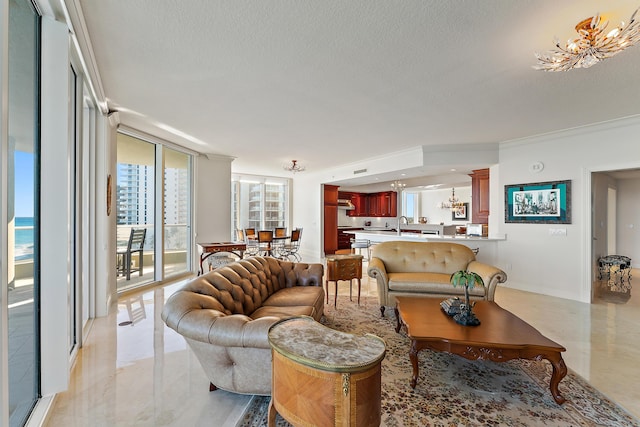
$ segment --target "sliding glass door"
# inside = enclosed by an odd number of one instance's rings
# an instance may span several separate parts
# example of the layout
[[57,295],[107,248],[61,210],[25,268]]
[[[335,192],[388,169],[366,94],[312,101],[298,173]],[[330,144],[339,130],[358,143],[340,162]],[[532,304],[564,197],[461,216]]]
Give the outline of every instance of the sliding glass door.
[[117,208],[117,288],[120,290],[155,280],[154,270],[155,224],[155,174],[156,166],[155,145],[137,138],[118,133],[117,144],[117,182],[116,186]]
[[[118,290],[126,289],[189,271],[191,263],[191,197],[192,155],[124,133],[119,133],[117,139],[117,217],[118,253],[117,258],[118,280]],[[159,217],[156,212],[162,213]]]
[[39,55],[39,17],[28,0],[16,0],[9,3],[9,44],[8,145],[6,153],[7,185],[2,190],[7,192],[7,205],[1,207],[7,211],[7,223],[1,226],[7,231],[8,253],[2,254],[8,270],[8,323],[9,425],[14,426],[24,425],[40,394],[39,347],[39,279],[38,275],[39,253],[39,148],[38,110],[39,64],[37,59]]
[[189,250],[191,246],[190,229],[190,173],[191,156],[169,148],[163,147],[164,171],[164,196],[163,200],[164,208],[164,252],[163,256],[165,277],[178,273],[187,272],[189,264]]

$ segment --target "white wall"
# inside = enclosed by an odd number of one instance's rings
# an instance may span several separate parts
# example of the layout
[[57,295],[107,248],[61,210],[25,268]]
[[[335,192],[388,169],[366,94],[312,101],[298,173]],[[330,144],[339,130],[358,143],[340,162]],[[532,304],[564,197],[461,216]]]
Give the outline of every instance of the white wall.
[[[304,262],[321,262],[323,255],[323,194],[321,190],[321,177],[317,174],[309,173],[305,172],[294,176],[292,182],[293,198],[292,223],[294,227],[302,227],[303,231],[300,243],[300,253]],[[344,211],[339,211],[339,217]]]
[[617,241],[617,253],[632,258],[632,264],[637,268],[640,262],[640,179],[618,179],[617,183],[617,231],[616,235]]
[[[591,172],[609,170],[640,167],[640,145],[637,138],[640,133],[640,116],[534,138],[503,144],[500,150],[500,165],[499,186],[504,189],[503,185],[561,180],[572,180],[571,209],[572,224],[561,225],[505,223],[503,216],[499,222],[500,233],[506,234],[507,239],[499,244],[499,267],[504,268],[509,277],[506,286],[590,303],[591,284]],[[491,193],[491,214],[504,212],[504,191]],[[536,161],[544,163],[544,169],[537,173],[529,171],[529,166]],[[550,236],[549,228],[566,228],[566,236]]]
[[73,247],[70,214],[72,168],[70,162],[70,133],[68,115],[69,74],[68,39],[68,28],[64,25],[45,16],[42,20],[42,60],[41,93],[42,98],[41,113],[41,184],[40,228],[47,231],[41,234],[40,295],[42,302],[40,306],[41,366],[41,387],[43,397],[67,389],[69,373],[69,321],[72,310],[70,282],[72,247]]
[[[231,221],[231,163],[234,159],[227,156],[211,155],[196,156],[194,171],[194,225],[193,234],[195,243],[202,242],[216,242],[229,241],[231,237],[230,229]],[[194,263],[199,260],[198,256],[194,256]]]
[[471,213],[472,202],[471,197],[471,186],[455,188],[455,194],[459,201],[464,203],[468,203],[468,220],[452,220],[452,210],[437,206],[442,203],[446,203],[451,196],[452,192],[452,188],[446,188],[434,190],[423,191],[420,196],[421,202],[421,215],[427,218],[428,223],[437,224],[442,223],[446,224],[463,225],[470,222],[472,218]]

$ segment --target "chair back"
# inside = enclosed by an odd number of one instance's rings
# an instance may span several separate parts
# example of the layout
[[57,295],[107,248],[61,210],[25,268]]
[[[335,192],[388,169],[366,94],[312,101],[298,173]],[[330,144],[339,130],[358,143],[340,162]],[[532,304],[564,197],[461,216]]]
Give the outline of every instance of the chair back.
[[143,229],[133,229],[132,227],[127,247],[127,250],[130,251],[143,250],[144,243],[146,234],[146,229],[142,228]]
[[276,227],[275,230],[275,236],[278,237],[285,237],[287,234],[287,228],[285,227]]
[[273,242],[273,231],[271,230],[261,230],[259,231],[258,232],[258,241],[261,243]]
[[244,231],[246,238],[251,238],[251,237],[256,235],[256,231],[255,228],[245,228]]
[[245,232],[241,229],[236,229],[236,241],[240,242],[244,242],[245,240]]
[[300,240],[301,234],[301,229],[295,229],[292,231],[291,238],[291,242],[296,242]]

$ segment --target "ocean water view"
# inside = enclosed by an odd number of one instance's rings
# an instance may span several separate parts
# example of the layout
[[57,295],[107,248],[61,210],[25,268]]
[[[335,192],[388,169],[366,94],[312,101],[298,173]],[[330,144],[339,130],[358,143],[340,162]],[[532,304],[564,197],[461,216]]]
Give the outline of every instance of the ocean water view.
[[26,260],[33,259],[34,247],[34,217],[15,217],[15,248],[14,257],[15,261]]

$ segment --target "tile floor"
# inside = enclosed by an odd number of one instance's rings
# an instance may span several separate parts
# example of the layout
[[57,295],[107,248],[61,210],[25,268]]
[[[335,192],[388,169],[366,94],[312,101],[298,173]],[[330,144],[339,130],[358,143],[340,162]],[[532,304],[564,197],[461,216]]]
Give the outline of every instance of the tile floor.
[[[45,425],[50,427],[101,426],[234,426],[251,398],[222,391],[208,392],[208,383],[198,362],[187,348],[183,339],[163,324],[160,314],[164,302],[182,283],[176,283],[119,301],[117,313],[95,320],[88,340],[79,355],[71,376],[69,390],[58,395],[52,412]],[[549,337],[567,347],[564,358],[568,367],[582,376],[598,389],[640,418],[640,388],[636,385],[640,374],[640,298],[637,291],[625,305],[602,302],[587,304],[499,287],[496,296],[496,302],[518,315]],[[348,309],[351,303],[348,298],[349,287],[347,282],[340,282],[338,308]],[[362,284],[362,296],[376,296],[375,283],[365,275]]]

